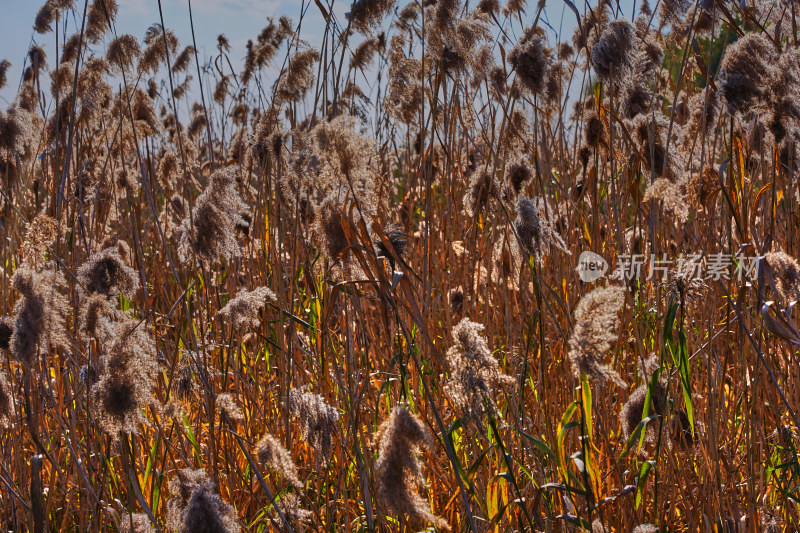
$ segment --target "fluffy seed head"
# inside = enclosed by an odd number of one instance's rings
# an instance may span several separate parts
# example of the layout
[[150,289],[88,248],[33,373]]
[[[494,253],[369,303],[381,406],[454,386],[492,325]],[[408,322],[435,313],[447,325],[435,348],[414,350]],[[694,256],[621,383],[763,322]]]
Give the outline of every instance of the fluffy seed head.
[[97,293],[112,297],[121,293],[130,299],[139,287],[139,280],[136,271],[124,262],[117,247],[110,247],[93,254],[87,261],[77,269],[77,277],[84,287],[91,293]]
[[796,260],[783,251],[765,253],[765,259],[771,270],[773,275],[777,291],[785,306],[794,301],[800,301],[800,266]]
[[236,513],[234,508],[222,499],[213,483],[205,483],[193,491],[185,512],[181,533],[236,533],[240,531],[236,519]]
[[303,438],[313,447],[322,461],[326,462],[332,451],[333,436],[339,423],[339,412],[333,407],[327,404],[322,396],[298,389],[291,389],[289,396],[288,407],[291,413],[298,418],[301,425]]
[[241,327],[248,324],[255,328],[259,327],[260,321],[257,316],[258,312],[265,304],[267,300],[275,302],[277,298],[273,291],[267,287],[260,287],[250,291],[243,289],[233,298],[219,311],[219,315],[229,320],[237,327]]
[[185,264],[194,259],[207,264],[226,258],[238,255],[240,249],[236,237],[237,227],[250,227],[247,220],[249,209],[238,193],[236,179],[239,171],[237,167],[226,167],[215,172],[212,176],[209,184],[201,195],[197,198],[191,217],[187,216],[178,229],[179,235],[178,256]]
[[521,83],[532,95],[538,95],[545,87],[546,76],[550,61],[550,50],[546,47],[545,36],[529,28],[518,44],[514,47],[509,55],[509,61],[514,68]]
[[135,59],[140,55],[141,51],[138,41],[133,35],[128,34],[124,34],[115,38],[109,43],[106,54],[106,58],[110,64],[122,71],[131,67]]
[[513,380],[501,372],[482,334],[484,326],[464,318],[452,330],[454,345],[447,350],[447,360],[450,367],[450,378],[445,386],[445,391],[459,412],[480,425],[485,414],[498,415],[494,399],[497,389]]
[[299,478],[296,465],[295,465],[289,452],[283,446],[277,438],[270,434],[265,434],[260,441],[256,444],[255,451],[260,462],[268,466],[282,476],[295,487],[299,488],[303,486]]
[[154,530],[148,516],[142,513],[137,513],[133,514],[126,514],[121,519],[121,533],[152,533]]
[[363,34],[368,34],[374,29],[380,25],[384,17],[393,9],[398,0],[356,0],[352,6],[348,16],[351,26],[357,31]]
[[583,373],[591,380],[614,383],[620,386],[626,385],[616,372],[603,363],[612,345],[618,339],[615,333],[618,323],[618,312],[625,300],[625,289],[616,285],[604,288],[597,288],[583,297],[576,307],[573,332],[569,340],[569,357],[575,376],[580,379]]
[[599,78],[606,83],[620,82],[627,73],[631,66],[633,54],[635,50],[634,41],[634,27],[628,20],[621,18],[612,22],[606,26],[597,42],[591,49],[591,61]]
[[539,199],[532,200],[522,195],[517,202],[517,217],[514,222],[514,226],[520,241],[521,248],[539,263],[549,251],[553,245],[563,251],[569,253],[566,245],[561,237],[555,231],[546,217],[543,200]]
[[13,399],[11,395],[11,389],[4,373],[0,370],[0,428],[5,428],[9,426],[14,414],[14,406]]
[[38,33],[43,34],[52,30],[52,24],[55,19],[57,8],[54,2],[48,0],[40,9],[36,16],[34,24],[34,30]]
[[305,95],[311,88],[314,82],[314,74],[313,69],[314,65],[319,59],[319,53],[314,49],[310,48],[296,53],[291,57],[288,67],[277,83],[276,92],[276,96],[283,101],[290,102],[297,102],[303,99]]
[[449,525],[444,519],[433,514],[428,507],[426,500],[417,493],[417,488],[425,485],[420,463],[417,455],[421,449],[430,445],[432,438],[420,419],[403,406],[396,406],[390,416],[379,428],[379,456],[375,468],[375,479],[377,487],[377,499],[398,515],[405,517],[417,527],[422,527],[426,524],[432,524],[437,528],[449,530]]
[[722,99],[726,104],[730,113],[744,112],[763,106],[767,95],[769,79],[769,65],[774,61],[775,55],[774,47],[763,34],[752,32],[747,34],[728,47],[720,65],[718,85]]
[[227,393],[223,393],[218,395],[216,399],[216,406],[218,410],[225,413],[233,421],[238,422],[242,422],[245,420],[245,416],[241,408],[231,394]]
[[13,286],[22,296],[17,302],[14,309],[15,321],[9,347],[13,356],[24,365],[29,367],[35,364],[38,351],[48,343],[51,347],[65,345],[67,341],[64,319],[67,313],[67,304],[62,292],[66,282],[60,272],[50,268],[37,272],[26,267],[19,267],[13,277]]
[[155,376],[158,371],[155,343],[143,324],[134,319],[126,319],[115,324],[112,334],[112,338],[105,350],[106,355],[102,359],[102,370],[99,381],[91,390],[101,427],[110,435],[115,436],[121,432],[128,433],[135,432],[139,422],[143,420],[141,409],[150,403],[152,399],[151,391],[155,383]]
[[185,469],[177,472],[175,476],[169,483],[169,489],[171,496],[167,503],[167,529],[184,533],[232,533],[240,531],[237,525],[235,509],[222,500],[215,486],[206,472],[202,469],[198,470]]
[[304,531],[306,527],[305,523],[309,521],[314,516],[312,512],[303,508],[300,498],[296,493],[284,493],[284,495],[276,502],[283,515],[296,531]]
[[86,18],[86,35],[89,41],[93,43],[98,43],[110,28],[110,24],[114,22],[118,12],[117,0],[95,0],[90,4]]
[[[166,61],[167,53],[174,54],[177,49],[179,44],[177,38],[171,30],[163,30],[161,24],[156,23],[149,27],[146,33],[144,41],[146,46],[143,52],[139,57],[139,62],[137,67],[140,74],[148,73],[155,74]],[[165,46],[164,35],[166,35],[166,48]]]
[[663,201],[664,207],[669,211],[677,218],[682,221],[687,220],[689,214],[687,205],[686,198],[682,193],[678,184],[672,182],[666,178],[659,178],[649,185],[642,202],[646,202],[652,199]]

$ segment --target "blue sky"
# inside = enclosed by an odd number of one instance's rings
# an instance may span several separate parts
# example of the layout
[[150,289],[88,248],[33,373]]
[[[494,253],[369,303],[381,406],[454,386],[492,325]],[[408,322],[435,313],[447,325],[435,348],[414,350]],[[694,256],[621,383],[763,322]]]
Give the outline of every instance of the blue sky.
[[[201,60],[216,53],[216,36],[221,33],[226,34],[232,46],[230,57],[236,69],[241,65],[247,40],[254,39],[265,25],[268,17],[288,16],[297,22],[301,9],[301,1],[263,0],[192,0],[192,7],[196,38]],[[3,15],[0,19],[0,60],[7,59],[13,64],[8,73],[7,87],[0,91],[0,108],[4,108],[13,101],[20,79],[25,56],[32,41],[42,45],[47,52],[49,67],[53,67],[56,61],[54,32],[43,35],[33,33],[32,26],[36,14],[44,0],[0,0]],[[159,20],[158,0],[118,0],[120,9],[116,22],[118,34],[129,33],[141,39],[149,26]],[[187,0],[162,0],[165,25],[174,31],[183,46],[192,43]],[[547,22],[567,40],[575,27],[575,17],[562,0],[547,0],[543,20]],[[319,46],[325,25],[323,18],[315,3],[311,0],[311,4],[303,20],[301,37],[314,46]],[[345,14],[351,6],[351,0],[333,0],[333,11],[340,23],[345,24]],[[79,13],[68,18],[68,35],[73,33],[81,26],[79,17],[83,7],[83,0],[76,0]],[[625,15],[630,18],[634,0],[622,0],[620,4]],[[530,0],[525,23],[530,23],[535,13],[535,0]],[[94,47],[95,53],[104,54],[105,49],[103,44]],[[585,5],[576,0],[577,8],[583,13]],[[406,0],[399,0],[400,7],[406,4]],[[321,0],[322,5],[327,5],[329,0]],[[553,43],[554,32],[550,31],[550,36]]]

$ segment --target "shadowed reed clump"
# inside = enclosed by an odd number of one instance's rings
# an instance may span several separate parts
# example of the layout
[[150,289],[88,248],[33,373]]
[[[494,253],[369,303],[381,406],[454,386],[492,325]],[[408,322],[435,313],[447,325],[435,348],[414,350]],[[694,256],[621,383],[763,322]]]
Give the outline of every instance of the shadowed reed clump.
[[424,487],[424,479],[420,463],[417,456],[421,449],[431,446],[432,437],[417,416],[413,414],[404,406],[396,406],[390,416],[379,428],[379,441],[378,460],[375,466],[375,478],[378,500],[395,513],[409,520],[413,527],[419,528],[431,523],[439,529],[450,530],[447,521],[431,512],[425,499],[417,493],[418,489]]
[[236,236],[237,228],[249,228],[249,209],[239,195],[236,181],[239,171],[238,167],[229,167],[217,171],[213,174],[207,187],[197,199],[192,213],[183,220],[179,228],[178,256],[182,262],[189,263],[194,259],[207,264],[239,255],[240,249]]
[[82,301],[82,308],[80,324],[80,331],[84,336],[97,338],[103,342],[110,342],[110,337],[113,326],[108,317],[118,318],[118,313],[112,304],[112,300],[105,295],[97,293],[91,295]]
[[277,298],[274,292],[269,287],[259,287],[250,292],[245,289],[240,290],[234,298],[230,299],[228,303],[217,313],[233,323],[236,328],[241,327],[249,324],[254,328],[260,327],[260,322],[258,315],[259,309],[263,308],[267,301],[275,302]]
[[167,527],[172,531],[183,533],[232,533],[240,531],[237,522],[234,508],[222,500],[214,484],[206,472],[202,469],[198,470],[185,469],[176,472],[175,477],[169,481],[169,489],[171,496],[167,503]]
[[14,358],[27,367],[35,365],[39,351],[45,344],[55,347],[67,344],[65,321],[67,313],[67,304],[62,292],[65,282],[60,272],[53,269],[51,264],[39,272],[23,267],[18,268],[13,277],[13,288],[22,295],[15,305],[13,332],[10,339],[9,348]]
[[111,297],[122,294],[129,299],[132,298],[139,286],[139,281],[136,271],[127,265],[121,257],[117,247],[109,247],[99,252],[92,254],[87,262],[80,266],[77,271],[77,276],[82,285],[87,289],[90,294],[96,293]]
[[301,488],[303,485],[299,478],[296,465],[292,459],[291,455],[283,446],[277,438],[270,434],[265,434],[255,446],[255,451],[259,461],[281,475],[291,484],[297,488]]
[[147,332],[145,324],[133,319],[126,319],[113,325],[113,339],[106,348],[102,360],[102,370],[98,383],[91,389],[100,424],[107,433],[114,436],[121,432],[132,433],[137,431],[137,425],[144,420],[142,409],[152,401],[152,390],[156,383],[155,379],[158,369],[155,344],[152,338]]
[[290,413],[298,418],[302,428],[302,436],[316,452],[318,457],[323,463],[327,462],[332,450],[332,438],[338,426],[340,416],[337,409],[327,404],[322,396],[299,389],[292,389],[289,394],[288,406]]
[[465,212],[471,217],[477,217],[487,206],[492,197],[497,194],[498,188],[495,179],[490,173],[478,170],[473,173],[470,179],[469,186],[463,198]]
[[237,524],[235,509],[222,499],[213,483],[206,483],[196,488],[193,492],[186,511],[181,533],[235,533],[241,531]]
[[623,386],[624,382],[616,372],[603,363],[617,336],[615,332],[618,324],[618,313],[625,300],[625,288],[612,286],[604,288],[597,288],[583,297],[578,304],[575,311],[573,332],[569,339],[569,357],[575,376],[580,380],[584,374],[590,381],[608,382]]
[[375,239],[376,256],[386,258],[390,265],[393,272],[395,269],[395,255],[399,258],[406,256],[409,243],[407,235],[402,230],[400,226],[396,224],[390,224],[385,230],[385,236],[389,243],[393,252],[393,254],[381,238]]
[[497,394],[497,389],[514,381],[513,379],[500,371],[498,365],[481,333],[485,330],[483,325],[471,321],[464,317],[452,330],[453,337],[455,344],[449,348],[446,355],[450,370],[450,378],[444,386],[445,391],[459,413],[481,426],[483,415],[499,416],[494,398]]
[[591,49],[591,61],[599,78],[606,83],[619,83],[626,75],[630,68],[635,50],[634,37],[634,26],[627,20],[621,17],[607,25],[603,30],[598,41]]
[[535,28],[528,28],[519,42],[511,51],[509,55],[509,62],[513,67],[522,86],[533,95],[539,95],[545,87],[546,77],[549,66],[551,51],[547,48],[544,35],[537,32]]
[[540,199],[532,200],[523,196],[517,200],[517,216],[514,222],[514,227],[519,238],[521,248],[537,262],[540,262],[553,246],[569,254],[565,242],[555,231],[546,217],[542,216],[545,210]]
[[520,194],[525,186],[532,178],[533,174],[529,166],[525,162],[519,161],[508,163],[505,174],[508,186],[515,196]]
[[11,316],[4,316],[0,318],[0,350],[9,351],[11,338],[13,334],[14,328],[14,322]]
[[692,207],[699,209],[705,208],[710,213],[715,213],[714,202],[721,189],[719,182],[718,172],[712,166],[705,166],[701,172],[695,173],[687,183],[687,198]]
[[[650,406],[648,414],[644,410],[649,384],[645,383],[633,391],[626,402],[624,403],[619,415],[620,424],[626,442],[635,431],[637,426],[645,417],[655,415],[665,416],[667,408],[667,391],[663,380],[657,380],[652,389]],[[655,444],[661,421],[655,419],[649,421],[644,429],[646,442]]]
[[763,107],[768,94],[770,81],[769,70],[770,64],[775,60],[775,48],[763,34],[755,33],[749,33],[729,46],[720,65],[719,78],[718,84],[722,100],[726,103],[728,111],[732,114],[739,112],[743,113]]
[[342,210],[339,202],[331,195],[322,202],[316,211],[312,232],[313,240],[327,258],[332,262],[338,262],[347,250],[350,244],[344,229],[342,218],[345,214]]

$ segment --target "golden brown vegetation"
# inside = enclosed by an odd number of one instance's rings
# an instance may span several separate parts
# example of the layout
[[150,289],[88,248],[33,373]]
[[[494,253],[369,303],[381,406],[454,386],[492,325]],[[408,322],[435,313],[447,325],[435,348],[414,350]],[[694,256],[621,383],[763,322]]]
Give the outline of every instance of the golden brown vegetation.
[[[250,42],[241,72],[232,68],[228,38],[220,34],[216,54],[202,69],[195,43],[183,47],[161,19],[139,38],[115,32],[116,0],[47,1],[34,20],[35,32],[58,43],[55,55],[32,45],[17,99],[0,114],[0,220],[2,248],[0,347],[0,525],[12,531],[408,531],[423,528],[459,531],[794,531],[799,525],[800,337],[792,310],[800,295],[798,153],[800,138],[800,57],[797,1],[665,0],[625,16],[609,1],[565,12],[580,22],[572,37],[549,31],[541,18],[544,2],[482,0],[475,7],[458,0],[355,0],[346,20],[336,20],[330,4],[314,2],[327,21],[320,51],[303,41],[300,20],[273,20]],[[611,264],[606,276],[589,282],[575,269],[583,251],[594,251]],[[635,253],[644,259],[639,276],[611,276]],[[61,42],[65,18],[74,16],[81,29]],[[264,76],[269,65],[280,67],[276,80]],[[0,87],[10,65],[0,61]]]

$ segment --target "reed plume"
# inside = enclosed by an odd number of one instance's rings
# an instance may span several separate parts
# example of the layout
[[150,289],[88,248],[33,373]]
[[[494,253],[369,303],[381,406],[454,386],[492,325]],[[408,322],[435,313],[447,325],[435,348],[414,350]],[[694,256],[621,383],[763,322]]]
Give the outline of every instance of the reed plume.
[[11,424],[15,411],[14,406],[14,402],[11,389],[4,373],[0,370],[0,428],[7,428]]
[[216,171],[211,177],[210,183],[196,201],[192,213],[183,220],[179,228],[178,257],[185,263],[189,263],[193,260],[208,264],[225,258],[238,256],[240,249],[236,236],[237,227],[249,227],[248,214],[249,209],[239,195],[236,180],[239,170],[235,166]]
[[550,250],[554,246],[564,252],[569,253],[565,243],[561,237],[556,233],[548,219],[545,215],[546,209],[543,205],[543,200],[537,198],[533,200],[523,196],[517,200],[517,217],[513,223],[518,237],[521,248],[537,262],[541,262],[544,257]]
[[200,532],[217,533],[233,533],[241,531],[237,524],[236,513],[232,506],[223,501],[218,492],[216,487],[204,470],[183,469],[176,472],[174,477],[169,481],[169,489],[171,497],[167,502],[167,526],[170,530],[182,533],[196,533]]
[[357,31],[364,34],[369,34],[374,28],[378,27],[385,16],[395,7],[397,0],[355,0],[352,5],[348,18],[352,27]]
[[303,483],[300,481],[296,466],[289,452],[283,446],[277,438],[270,434],[265,434],[255,446],[255,451],[259,461],[284,477],[289,483],[298,488],[302,487]]
[[424,527],[424,524],[432,524],[439,529],[450,530],[447,521],[431,512],[425,499],[416,492],[425,485],[420,463],[417,455],[421,449],[429,447],[433,439],[418,417],[403,406],[398,406],[393,409],[389,418],[383,422],[379,430],[379,439],[378,460],[375,466],[375,479],[378,499],[392,511],[408,520],[415,527]]
[[324,463],[328,460],[332,451],[333,436],[337,429],[340,417],[338,410],[327,404],[322,396],[299,389],[292,389],[289,394],[288,409],[298,419],[302,429],[302,436],[317,453],[318,458]]
[[575,377],[580,379],[584,374],[591,380],[603,383],[611,383],[623,387],[625,383],[615,371],[603,363],[617,336],[615,332],[618,324],[618,312],[624,303],[625,295],[624,288],[616,286],[595,289],[584,296],[577,305],[575,311],[573,332],[569,339],[569,357]]
[[111,297],[121,294],[131,299],[140,286],[136,271],[127,265],[122,258],[117,247],[110,247],[92,254],[86,262],[77,269],[77,276],[82,285],[91,293],[96,293]]
[[63,294],[65,282],[62,274],[50,265],[46,265],[44,269],[38,272],[23,266],[17,269],[13,277],[13,287],[21,296],[14,308],[14,326],[8,347],[14,358],[27,367],[35,366],[41,349],[47,346],[55,347],[68,345],[65,323],[67,312],[67,304]]
[[260,321],[257,316],[259,309],[263,308],[267,301],[275,302],[277,298],[273,291],[267,287],[259,287],[251,291],[241,290],[219,311],[219,315],[229,320],[237,327],[241,327],[248,324],[255,328],[259,327]]
[[124,319],[114,325],[112,338],[102,360],[102,369],[98,383],[91,389],[97,412],[97,416],[103,429],[112,436],[122,433],[132,433],[137,431],[138,424],[144,420],[142,409],[152,401],[152,390],[155,385],[155,378],[158,368],[155,343],[143,324],[133,319]]
[[153,533],[154,531],[150,520],[148,516],[142,513],[125,514],[121,519],[121,533]]
[[623,18],[619,18],[606,26],[603,30],[598,40],[591,49],[591,61],[599,78],[606,83],[618,83],[624,79],[631,67],[633,54],[635,50],[634,43],[634,27],[629,21]]
[[720,94],[730,114],[746,112],[751,109],[757,109],[765,105],[768,90],[770,65],[775,61],[775,53],[774,48],[767,38],[762,34],[756,33],[749,33],[728,47],[719,68],[719,80]]
[[483,415],[499,416],[494,398],[500,389],[514,380],[498,370],[498,365],[482,335],[484,325],[473,322],[467,318],[463,318],[452,330],[453,337],[455,344],[448,349],[446,358],[450,367],[450,378],[444,387],[446,393],[453,403],[457,411],[481,426]]
[[800,266],[794,258],[782,251],[765,253],[764,258],[772,273],[777,291],[785,307],[790,303],[800,301]]

